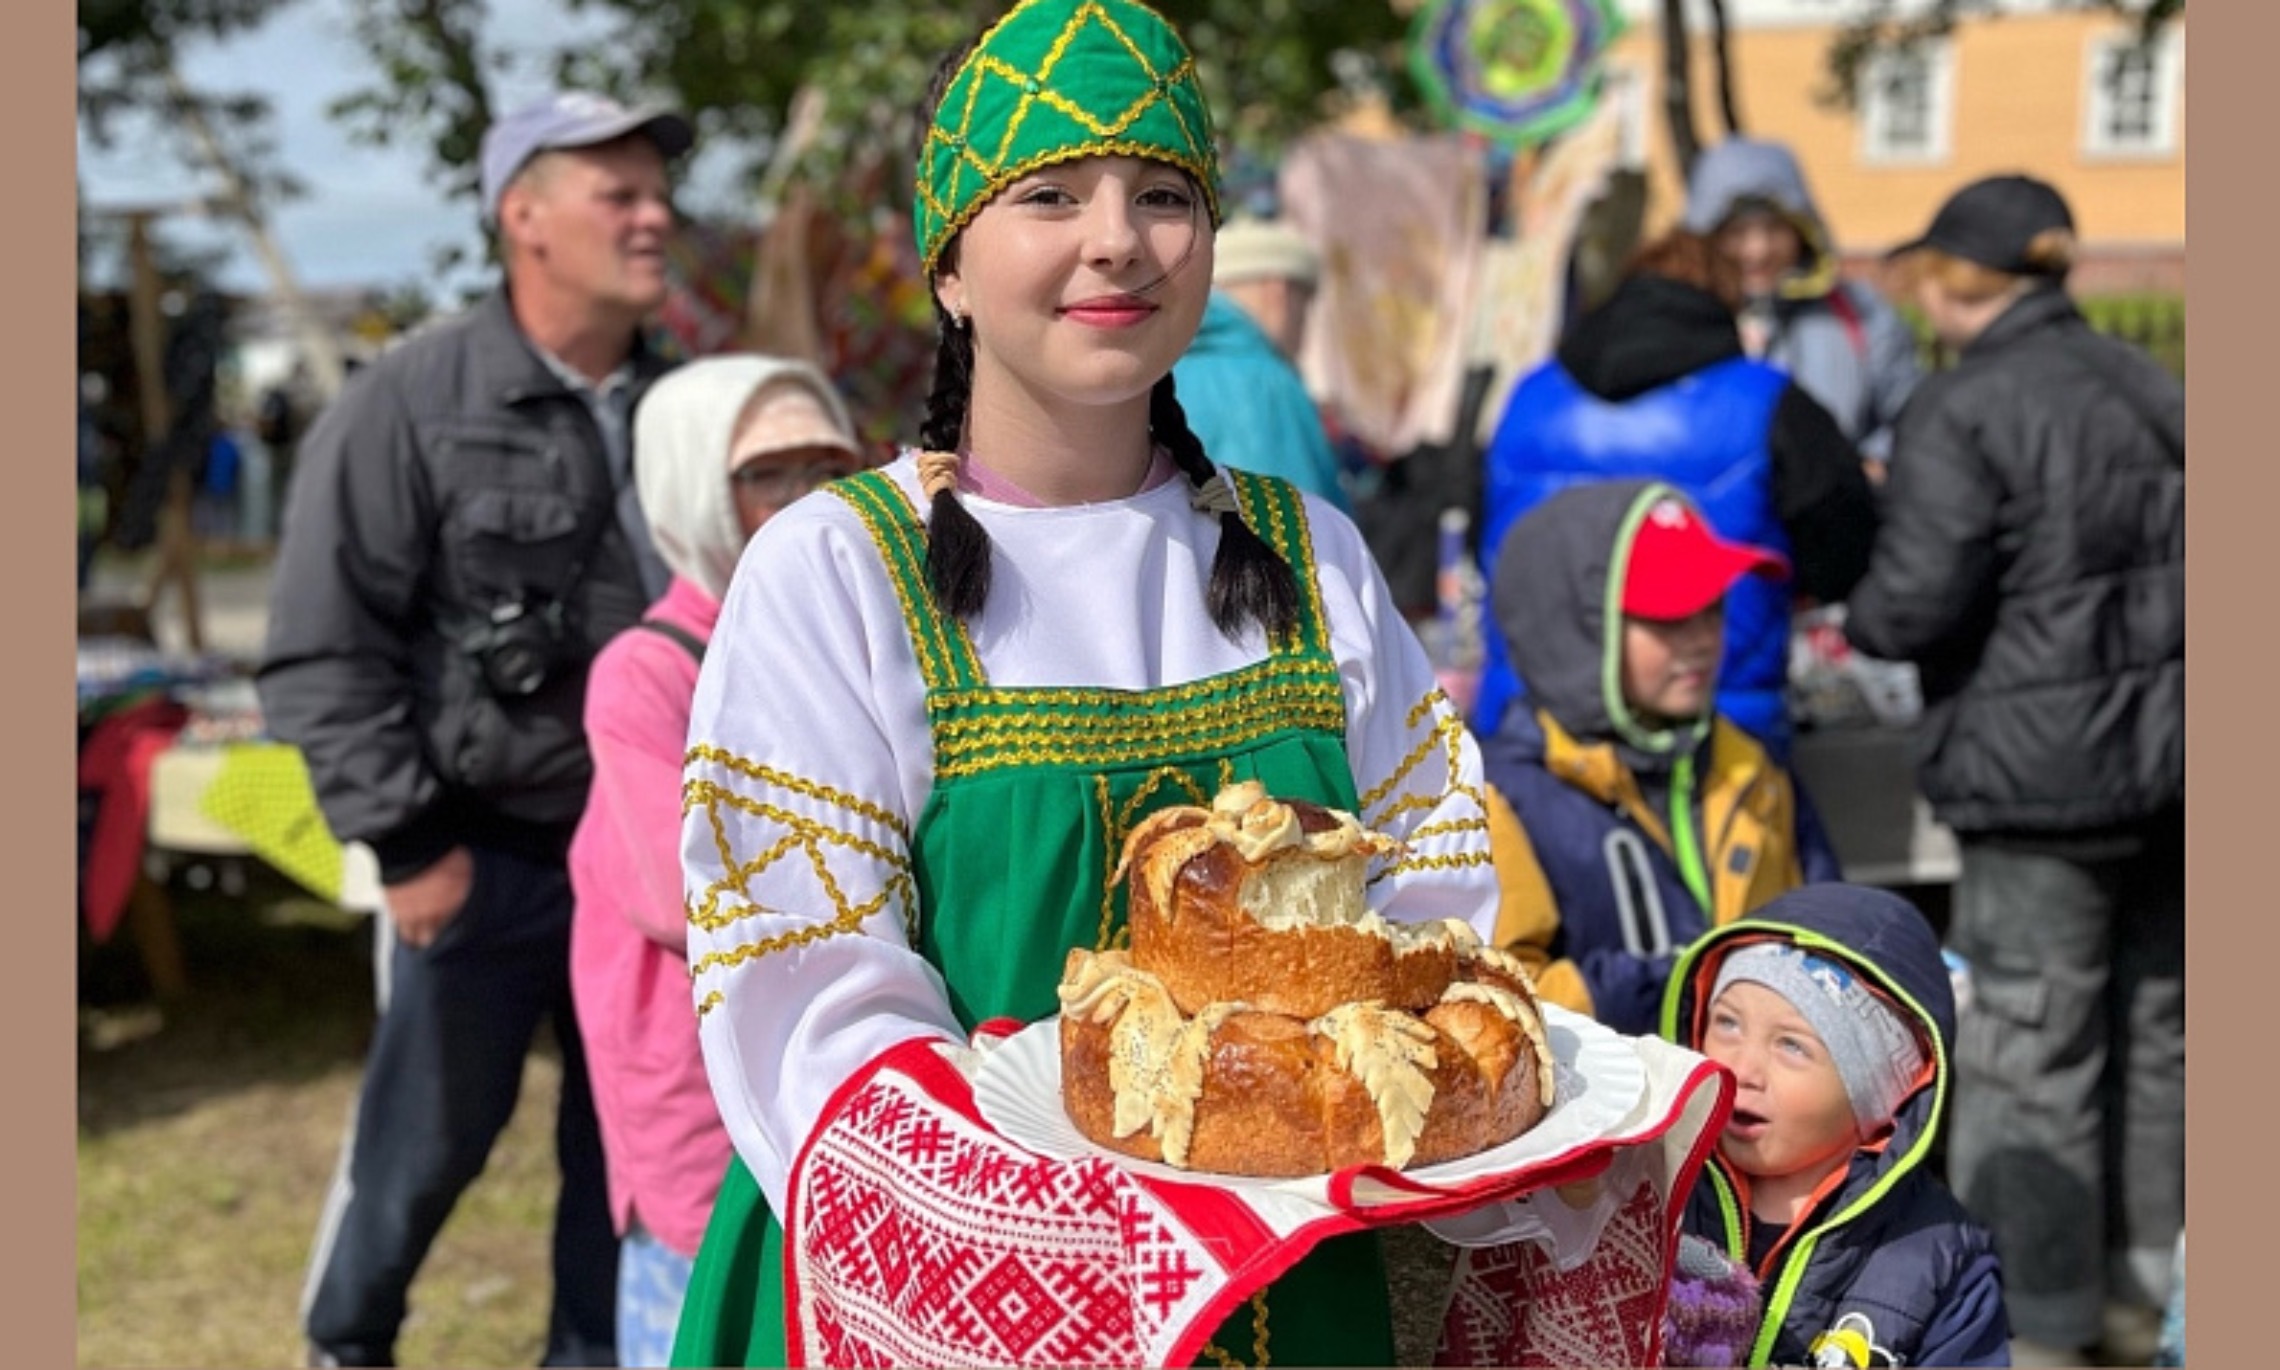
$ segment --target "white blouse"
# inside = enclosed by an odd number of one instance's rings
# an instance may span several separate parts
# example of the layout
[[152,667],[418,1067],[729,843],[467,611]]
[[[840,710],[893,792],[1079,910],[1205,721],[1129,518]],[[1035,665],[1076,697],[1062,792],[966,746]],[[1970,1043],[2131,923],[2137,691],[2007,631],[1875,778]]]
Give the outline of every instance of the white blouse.
[[[860,516],[839,496],[819,491],[775,515],[747,547],[729,589],[695,691],[684,785],[683,861],[693,984],[711,1087],[734,1144],[778,1213],[794,1159],[840,1085],[885,1050],[912,1037],[964,1041],[939,975],[910,946],[912,828],[933,787],[933,748],[920,673],[899,591]],[[1268,654],[1256,628],[1230,642],[1203,609],[1219,521],[1191,509],[1184,478],[1122,500],[1072,507],[1025,508],[960,495],[993,542],[992,593],[969,637],[992,686],[1060,685],[1137,690],[1177,685],[1246,667]],[[1391,920],[1464,919],[1486,940],[1497,910],[1479,755],[1351,520],[1315,496],[1304,497],[1318,584],[1347,706],[1347,749],[1365,824],[1407,841],[1407,850],[1372,867],[1369,905]],[[924,509],[911,456],[885,468],[917,508]]]

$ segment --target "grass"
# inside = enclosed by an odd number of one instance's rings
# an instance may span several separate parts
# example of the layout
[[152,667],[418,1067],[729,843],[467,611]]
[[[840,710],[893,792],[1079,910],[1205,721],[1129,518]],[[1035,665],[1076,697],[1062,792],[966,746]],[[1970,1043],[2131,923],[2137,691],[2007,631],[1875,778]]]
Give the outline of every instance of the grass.
[[[243,899],[175,892],[193,990],[182,1004],[151,1002],[131,946],[82,944],[78,1124],[78,1363],[83,1366],[292,1366],[304,1363],[298,1305],[308,1251],[353,1098],[372,1014],[368,926],[298,897],[278,877],[254,871]],[[514,1121],[439,1238],[415,1285],[398,1355],[405,1365],[502,1366],[535,1364],[541,1348],[549,1291],[547,1256],[554,1188],[551,1121],[560,1067],[549,1048],[534,1055]]]
[[[298,1306],[308,1252],[354,1094],[373,1013],[368,924],[298,895],[280,877],[251,866],[242,899],[174,889],[193,990],[182,1004],[152,1002],[127,942],[81,947],[78,1097],[78,1365],[89,1367],[283,1367],[304,1363]],[[555,1183],[551,1125],[560,1067],[549,1046],[533,1056],[517,1111],[484,1173],[453,1213],[415,1284],[397,1356],[403,1365],[479,1367],[535,1364],[541,1352],[550,1288],[547,1254]],[[1413,1226],[1386,1233],[1399,1363],[1430,1365],[1452,1251]]]

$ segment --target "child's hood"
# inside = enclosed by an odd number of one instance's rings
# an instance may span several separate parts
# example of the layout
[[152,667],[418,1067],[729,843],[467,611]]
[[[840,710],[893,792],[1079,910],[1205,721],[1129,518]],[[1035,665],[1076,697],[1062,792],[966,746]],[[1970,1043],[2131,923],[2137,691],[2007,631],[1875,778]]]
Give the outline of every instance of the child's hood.
[[1725,955],[1741,945],[1770,938],[1791,942],[1829,959],[1841,961],[1883,992],[1928,1035],[1935,1075],[1932,1088],[1919,1091],[1901,1107],[1890,1152],[1896,1160],[1926,1133],[1947,1090],[1956,1016],[1952,984],[1937,936],[1922,913],[1911,903],[1883,889],[1832,882],[1801,886],[1764,905],[1751,915],[1707,933],[1679,957],[1665,993],[1662,1036],[1693,1047],[1699,1039],[1697,1017]]
[[1544,709],[1577,741],[1620,740],[1646,752],[1667,752],[1676,744],[1673,733],[1651,731],[1631,715],[1622,698],[1622,587],[1637,529],[1657,499],[1685,497],[1667,483],[1644,479],[1588,480],[1569,486],[1529,510],[1506,535],[1496,560],[1491,603],[1512,663],[1531,705]]

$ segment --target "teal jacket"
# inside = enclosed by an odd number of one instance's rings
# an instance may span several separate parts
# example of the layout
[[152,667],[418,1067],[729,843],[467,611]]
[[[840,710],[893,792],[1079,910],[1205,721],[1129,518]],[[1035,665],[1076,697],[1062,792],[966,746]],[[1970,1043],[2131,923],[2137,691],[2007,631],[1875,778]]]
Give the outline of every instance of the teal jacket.
[[1353,507],[1339,480],[1338,462],[1313,401],[1295,369],[1250,317],[1222,293],[1212,292],[1195,341],[1174,368],[1175,390],[1191,425],[1212,460],[1242,470],[1281,477],[1352,515]]

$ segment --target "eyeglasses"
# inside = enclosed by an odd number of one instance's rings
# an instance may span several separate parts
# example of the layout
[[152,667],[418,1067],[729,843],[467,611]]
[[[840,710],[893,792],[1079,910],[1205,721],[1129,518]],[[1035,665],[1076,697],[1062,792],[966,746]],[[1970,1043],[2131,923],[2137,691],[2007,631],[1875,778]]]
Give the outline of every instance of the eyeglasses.
[[783,504],[833,481],[853,474],[856,468],[845,461],[823,461],[798,466],[751,463],[733,470],[731,480],[738,491],[772,504]]

